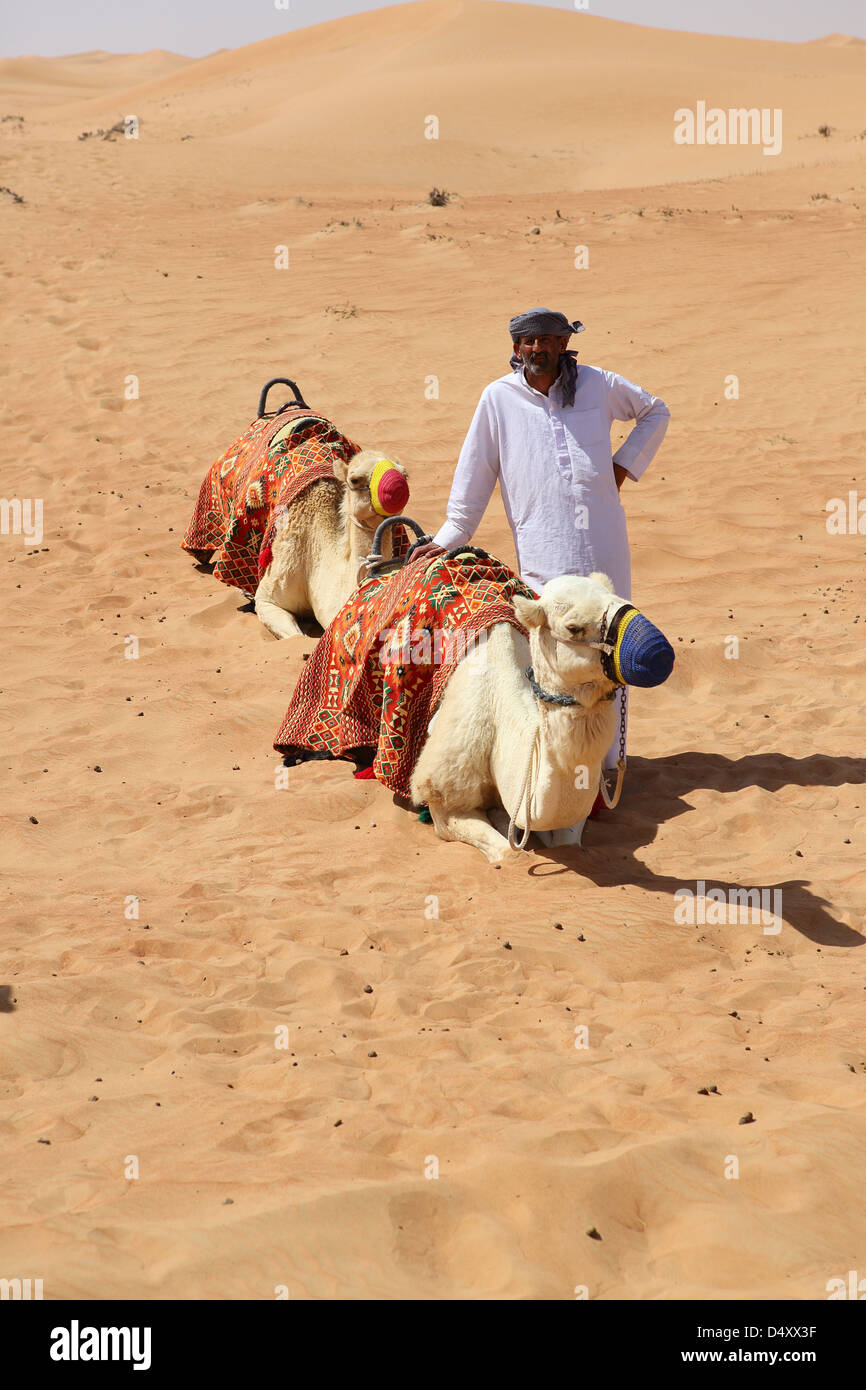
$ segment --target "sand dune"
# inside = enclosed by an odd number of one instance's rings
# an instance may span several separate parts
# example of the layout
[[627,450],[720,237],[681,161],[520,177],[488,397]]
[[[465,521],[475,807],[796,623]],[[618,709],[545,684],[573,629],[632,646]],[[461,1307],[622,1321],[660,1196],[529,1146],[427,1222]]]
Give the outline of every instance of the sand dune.
[[63,103],[75,103],[96,92],[103,101],[108,93],[120,96],[131,85],[152,82],[189,64],[194,61],[176,54],[155,50],[142,54],[117,55],[96,51],[59,58],[26,57],[0,60],[0,88],[7,103],[13,99],[24,100],[31,112],[40,113],[43,107]]
[[[192,62],[167,54],[7,60],[1,67],[0,143],[2,196],[3,497],[44,498],[44,537],[3,536],[5,800],[3,849],[4,969],[0,1002],[6,1213],[1,1274],[44,1277],[46,1297],[269,1298],[284,1284],[293,1298],[571,1298],[580,1284],[595,1298],[824,1298],[827,1280],[862,1267],[866,1063],[861,955],[864,917],[863,533],[828,534],[826,502],[863,489],[862,248],[866,222],[861,45],[771,44],[674,34],[528,6],[434,3],[400,6]],[[616,815],[589,826],[584,851],[533,853],[522,867],[494,870],[464,845],[444,845],[379,787],[326,763],[304,766],[277,792],[272,742],[312,638],[279,643],[178,548],[203,473],[253,415],[261,382],[285,372],[352,437],[395,451],[412,471],[412,513],[430,528],[440,523],[456,455],[482,385],[507,368],[509,315],[548,302],[584,319],[580,358],[624,372],[669,402],[674,424],[642,484],[626,487],[636,599],[677,647],[675,675],[661,691],[635,692],[627,793]],[[784,108],[784,152],[673,145],[672,110],[699,100]],[[678,925],[673,893],[696,882],[783,890],[783,927]],[[476,540],[513,563],[511,540],[497,499]],[[133,111],[142,120],[139,140],[77,140]],[[442,208],[424,201],[433,183],[460,195]],[[424,140],[427,114],[439,113],[440,141]],[[290,246],[290,270],[274,270],[276,245]],[[574,269],[575,245],[590,247],[590,269]]]
[[[278,182],[331,187],[414,187],[421,175],[434,182],[446,179],[460,192],[500,193],[634,186],[825,163],[829,154],[816,132],[822,123],[834,126],[834,162],[861,158],[864,50],[733,40],[655,30],[594,17],[512,4],[441,0],[360,15],[191,62],[164,55],[143,55],[140,82],[130,73],[125,92],[90,96],[51,113],[51,137],[70,138],[79,120],[108,126],[132,110],[148,128],[148,139],[162,144],[190,134],[212,154],[246,161],[249,151],[271,146]],[[762,145],[682,146],[673,142],[673,113],[702,99],[708,106],[785,111],[782,152],[765,157]],[[90,82],[95,64],[88,60],[56,59],[55,81]],[[424,136],[428,115],[439,119],[438,139]],[[548,110],[549,92],[559,94]]]
[[854,47],[866,45],[866,40],[842,33],[834,33],[814,42],[833,47]]

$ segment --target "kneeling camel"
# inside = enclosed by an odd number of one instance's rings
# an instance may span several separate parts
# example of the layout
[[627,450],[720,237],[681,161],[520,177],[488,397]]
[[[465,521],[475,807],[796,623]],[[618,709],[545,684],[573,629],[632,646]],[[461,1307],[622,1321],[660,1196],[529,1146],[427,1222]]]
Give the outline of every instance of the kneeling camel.
[[[540,832],[548,844],[580,843],[580,831],[597,795],[603,759],[616,731],[615,683],[604,672],[601,659],[608,620],[626,601],[615,596],[608,576],[595,572],[588,577],[561,576],[546,583],[537,601],[519,595],[514,598],[515,613],[529,633],[528,639],[513,626],[502,622],[490,628],[482,653],[462,660],[449,680],[412,776],[411,789],[415,804],[427,803],[435,830],[442,839],[462,841],[482,851],[490,862],[501,862],[526,843],[530,831]],[[509,817],[508,838],[493,826],[486,812],[505,822],[499,807]]]
[[[407,497],[406,470],[374,449],[362,449],[347,460],[335,455],[333,462],[334,478],[322,478],[308,486],[276,522],[269,562],[255,593],[255,612],[268,630],[281,639],[301,634],[298,618],[312,616],[325,629],[358,585],[358,572],[361,562],[369,556],[375,532],[385,513],[373,506],[383,485],[392,480],[394,492],[401,486],[391,475],[399,474]],[[389,527],[382,543],[382,556],[392,558],[393,529]]]

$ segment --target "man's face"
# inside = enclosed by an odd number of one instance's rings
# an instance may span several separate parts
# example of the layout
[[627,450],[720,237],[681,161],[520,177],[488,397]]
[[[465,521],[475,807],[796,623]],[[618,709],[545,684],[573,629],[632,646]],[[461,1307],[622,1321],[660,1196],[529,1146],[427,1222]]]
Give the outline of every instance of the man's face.
[[557,376],[559,357],[567,348],[568,336],[546,335],[526,336],[520,338],[514,346],[524,365],[528,376]]

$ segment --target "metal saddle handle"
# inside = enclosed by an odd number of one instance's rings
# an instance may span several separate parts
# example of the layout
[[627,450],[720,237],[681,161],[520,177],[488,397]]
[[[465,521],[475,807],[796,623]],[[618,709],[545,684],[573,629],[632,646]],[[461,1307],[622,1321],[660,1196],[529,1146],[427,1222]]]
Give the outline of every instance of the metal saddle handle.
[[257,418],[263,418],[266,412],[265,410],[267,397],[270,390],[275,384],[284,384],[291,388],[295,400],[283,404],[277,411],[271,413],[276,415],[293,406],[310,409],[303,397],[299,388],[295,382],[287,378],[273,378],[266,383],[260,394],[257,413]]
[[419,540],[424,538],[425,534],[419,524],[406,515],[398,515],[384,518],[377,528],[373,540],[370,554],[361,561],[358,571],[358,584],[362,583],[371,576],[402,568],[406,559],[388,559],[382,555],[382,545],[383,539],[389,528],[399,524],[411,529]]

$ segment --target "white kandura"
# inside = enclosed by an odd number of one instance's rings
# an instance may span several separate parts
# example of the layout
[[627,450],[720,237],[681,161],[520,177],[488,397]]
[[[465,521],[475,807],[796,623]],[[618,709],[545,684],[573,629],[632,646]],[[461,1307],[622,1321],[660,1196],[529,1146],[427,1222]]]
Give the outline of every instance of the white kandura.
[[[574,405],[563,406],[558,378],[547,397],[526,382],[523,371],[507,374],[484,388],[460,454],[446,511],[447,519],[433,539],[447,549],[471,541],[498,481],[514,539],[520,575],[537,592],[547,580],[563,574],[587,575],[596,570],[608,574],[619,596],[631,598],[629,551],[626,520],[613,473],[614,461],[636,481],[650,464],[665,434],[671,413],[665,403],[620,375],[588,365],[579,365]],[[614,419],[637,421],[629,436],[612,457],[609,431]]]
[[[447,550],[469,542],[480,522],[498,480],[514,540],[520,576],[538,593],[547,581],[560,575],[607,574],[619,598],[631,599],[631,569],[626,519],[613,472],[614,461],[636,482],[651,462],[666,434],[670,413],[664,402],[618,374],[580,363],[573,406],[563,406],[559,377],[546,396],[528,384],[522,369],[499,378],[484,389],[460,454],[446,510],[447,519],[433,539]],[[636,420],[628,437],[612,457],[609,431],[614,420]],[[616,766],[618,738],[605,755],[604,767]],[[620,710],[624,696],[620,691],[616,697]]]

